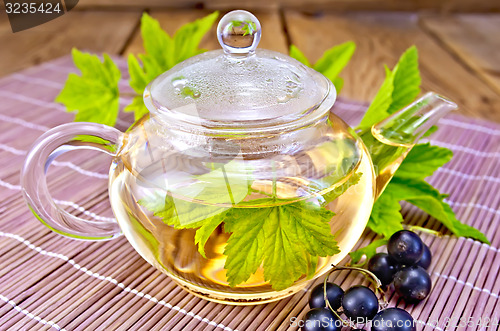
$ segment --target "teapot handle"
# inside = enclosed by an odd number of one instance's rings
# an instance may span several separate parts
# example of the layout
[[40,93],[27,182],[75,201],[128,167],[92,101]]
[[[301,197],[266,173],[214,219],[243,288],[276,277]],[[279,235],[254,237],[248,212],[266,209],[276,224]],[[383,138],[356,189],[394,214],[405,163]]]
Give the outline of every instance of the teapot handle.
[[[41,222],[57,233],[73,238],[93,240],[105,240],[114,238],[122,234],[116,221],[93,221],[74,216],[56,205],[50,194],[47,186],[46,173],[53,160],[59,155],[68,151],[79,149],[87,149],[101,151],[112,156],[116,156],[121,143],[122,133],[117,129],[101,124],[78,122],[58,126],[48,131],[37,140],[28,154],[21,172],[21,185],[23,195],[31,211]],[[100,141],[96,137],[109,141],[109,145],[104,142],[88,142],[89,138],[95,141]]]

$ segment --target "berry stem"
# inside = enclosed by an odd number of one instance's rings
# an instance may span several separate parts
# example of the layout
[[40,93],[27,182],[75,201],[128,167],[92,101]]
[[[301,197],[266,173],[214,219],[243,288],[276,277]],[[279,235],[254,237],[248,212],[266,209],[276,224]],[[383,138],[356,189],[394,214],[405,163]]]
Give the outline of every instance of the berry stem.
[[326,277],[325,277],[323,285],[323,293],[326,306],[329,309],[334,313],[339,320],[342,320],[338,312],[333,309],[330,304],[327,295],[327,282],[329,277],[334,270],[330,271]]
[[430,234],[440,238],[444,236],[443,235],[441,232],[418,226],[410,225],[405,225],[407,226],[403,226],[408,230],[414,232],[418,231]]
[[382,289],[382,284],[378,277],[370,271],[359,267],[351,266],[337,266],[332,263],[332,269],[327,275],[325,279],[324,286],[324,291],[325,301],[329,307],[329,303],[326,299],[326,281],[333,272],[338,271],[344,270],[353,271],[351,270],[357,271],[361,273],[372,283],[375,288],[375,292],[379,294],[383,301],[382,305],[381,303],[382,308],[385,308],[389,305],[385,296],[385,292]]
[[370,281],[372,282],[375,288],[380,288],[382,285],[379,279],[370,271],[362,268],[351,266],[337,266],[332,264],[332,266],[333,270],[331,272],[339,270],[350,270],[348,271],[354,270],[360,272],[366,276],[367,276],[371,277]]

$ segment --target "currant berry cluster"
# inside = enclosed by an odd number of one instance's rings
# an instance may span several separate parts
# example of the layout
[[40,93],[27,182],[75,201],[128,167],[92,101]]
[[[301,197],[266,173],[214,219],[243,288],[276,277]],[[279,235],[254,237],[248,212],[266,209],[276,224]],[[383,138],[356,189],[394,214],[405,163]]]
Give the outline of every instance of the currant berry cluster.
[[424,299],[429,295],[432,285],[430,277],[426,270],[430,266],[432,258],[430,250],[422,241],[416,233],[406,230],[401,230],[392,235],[389,240],[387,246],[388,254],[384,253],[379,253],[372,257],[368,263],[368,270],[375,274],[384,287],[392,283],[396,291],[405,302],[410,303],[416,303]]
[[[355,267],[341,267],[333,266],[333,270],[329,273],[324,282],[313,288],[310,294],[309,305],[311,309],[306,314],[302,331],[334,331],[341,330],[342,326],[370,322],[372,331],[416,331],[415,322],[409,313],[402,309],[393,307],[379,310],[379,301],[377,295],[368,286],[356,285],[345,291],[337,285],[327,281],[331,272],[339,270],[357,270],[368,276],[373,278],[377,292],[393,283],[397,293],[408,303],[415,303],[427,297],[431,288],[431,280],[426,271],[431,262],[431,254],[429,248],[423,243],[418,235],[410,231],[403,230],[396,233],[390,238],[387,246],[389,254],[385,253],[376,254],[368,263],[368,270]],[[343,321],[340,316],[343,312],[349,321]],[[385,303],[385,296],[381,293]]]

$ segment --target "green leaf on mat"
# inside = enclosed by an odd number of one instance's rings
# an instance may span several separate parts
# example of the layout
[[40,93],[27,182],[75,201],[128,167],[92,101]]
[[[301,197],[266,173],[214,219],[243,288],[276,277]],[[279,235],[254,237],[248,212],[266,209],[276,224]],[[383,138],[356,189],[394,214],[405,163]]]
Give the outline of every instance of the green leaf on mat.
[[419,144],[414,146],[402,163],[395,174],[396,177],[403,178],[418,178],[423,179],[432,175],[435,171],[446,163],[450,161],[453,155],[452,151],[446,148],[437,146],[430,145],[430,143],[425,143],[423,144]]
[[439,193],[439,191],[421,179],[402,178],[394,177],[388,186],[391,192],[400,199],[407,201],[412,204],[421,209],[438,220],[456,235],[475,239],[485,243],[489,243],[488,239],[478,230],[471,226],[462,223],[457,219],[449,205],[442,200],[447,196]]
[[134,112],[134,120],[137,121],[143,117],[144,115],[148,114],[149,111],[145,105],[143,100],[143,96],[141,95],[133,98],[132,102],[123,109],[126,112]]
[[418,66],[418,53],[416,47],[412,46],[401,56],[398,62],[392,71],[386,67],[386,77],[380,88],[364,116],[358,128],[364,130],[385,118],[389,115],[413,102],[420,92],[420,85],[421,81]]
[[[198,49],[198,47],[203,37],[211,28],[218,16],[217,11],[207,16],[186,24],[179,28],[172,38],[160,27],[160,23],[145,12],[141,19],[141,32],[145,53],[138,56],[140,61],[133,55],[129,55],[128,60],[130,83],[135,92],[141,95],[149,82],[178,63],[179,63],[206,50]],[[135,111],[135,118],[138,119],[147,112],[146,106],[142,106],[140,100],[134,99],[131,105],[127,106],[126,111]]]
[[385,237],[389,237],[396,232],[403,229],[402,223],[403,219],[400,211],[401,207],[398,199],[393,195],[389,193],[383,193],[376,201],[373,207],[367,226],[376,233]]
[[75,48],[72,51],[73,60],[76,66],[80,70],[81,75],[70,73],[62,90],[54,101],[64,104],[68,112],[76,112],[75,121],[94,122],[114,126],[119,109],[119,96],[118,83],[121,77],[120,71],[108,55],[104,54],[102,62],[96,55],[81,52]]
[[394,76],[393,83],[394,89],[392,95],[392,102],[387,112],[391,114],[403,108],[415,100],[420,92],[421,79],[418,64],[418,52],[416,47],[412,46],[404,52],[393,71]]
[[435,125],[433,125],[430,129],[425,132],[422,137],[428,137],[430,136],[438,130],[438,127]]
[[335,87],[337,94],[341,91],[344,85],[344,79],[343,79],[340,77],[336,77],[333,81],[333,83]]
[[[399,202],[404,200],[418,207],[441,222],[456,235],[468,237],[488,243],[487,239],[480,231],[459,221],[450,207],[444,200],[445,196],[424,180],[451,159],[453,153],[448,149],[426,143],[414,146],[395,173],[391,181],[375,203],[368,224],[370,229],[386,238],[402,228],[402,219]],[[414,101],[420,92],[421,79],[418,67],[418,58],[417,49],[413,45],[401,57],[392,71],[386,67],[386,78],[369,107],[357,129],[366,133],[372,125],[380,121]],[[364,255],[369,258],[375,254],[375,248],[381,245],[385,239],[380,239],[365,247],[349,254],[355,263]],[[369,150],[376,150],[376,144],[381,144],[372,139],[367,141]],[[436,131],[438,127],[434,126],[426,132],[425,137]]]
[[322,56],[315,64],[313,68],[324,75],[328,78],[333,82],[335,79],[348,63],[352,56],[355,50],[356,46],[354,42],[349,41],[342,44],[333,47],[324,52]]
[[345,43],[335,46],[325,51],[321,58],[313,65],[312,65],[303,53],[294,45],[290,45],[289,55],[297,60],[321,73],[331,80],[335,87],[338,94],[343,86],[343,80],[338,76],[348,63],[350,60],[355,50],[356,46],[354,42],[350,41]]
[[387,66],[385,68],[386,77],[362,119],[358,127],[359,130],[364,130],[370,127],[374,124],[379,122],[388,116],[389,116],[388,110],[392,102],[392,94],[394,90],[394,86],[393,82],[394,78],[394,75]]
[[311,64],[307,58],[295,45],[291,45],[290,48],[289,52],[289,56],[297,60],[303,64],[307,66],[311,67]]
[[375,240],[368,245],[362,248],[355,251],[349,253],[350,256],[352,261],[352,264],[355,264],[359,262],[364,255],[366,258],[365,262],[361,263],[361,265],[362,265],[377,253],[376,249],[381,246],[387,244],[388,240],[389,239],[384,238]]

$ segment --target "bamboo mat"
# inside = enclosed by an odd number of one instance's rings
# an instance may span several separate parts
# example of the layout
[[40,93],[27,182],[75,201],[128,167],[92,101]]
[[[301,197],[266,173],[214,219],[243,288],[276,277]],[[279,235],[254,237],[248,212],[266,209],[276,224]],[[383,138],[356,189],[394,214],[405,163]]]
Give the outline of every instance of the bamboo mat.
[[[259,306],[238,307],[221,305],[202,300],[183,291],[168,278],[143,261],[123,237],[107,242],[90,242],[67,239],[52,232],[35,219],[22,200],[19,183],[19,171],[27,150],[35,139],[49,128],[72,121],[73,115],[66,113],[62,106],[52,103],[69,73],[75,71],[70,58],[64,57],[0,79],[0,330],[56,329],[61,330],[240,330],[297,330],[289,321],[294,317],[302,317],[307,310],[307,294],[303,292],[278,302]],[[440,224],[415,208],[404,204],[404,214],[407,222],[441,231],[446,234],[442,239],[422,234],[423,239],[430,247],[434,257],[430,270],[434,286],[430,296],[424,303],[406,308],[418,322],[418,330],[445,330],[448,317],[481,320],[500,318],[500,252],[500,125],[455,115],[450,115],[440,121],[440,130],[432,138],[433,143],[451,148],[455,154],[453,160],[429,179],[433,185],[450,194],[448,200],[460,219],[481,229],[492,242],[492,246],[452,236]],[[73,213],[89,219],[107,219],[113,217],[107,197],[107,173],[111,160],[98,152],[69,152],[58,159],[49,170],[49,188],[57,203]],[[350,123],[357,123],[367,106],[339,99],[334,110]],[[343,272],[334,274],[334,281],[345,288],[363,281],[361,276]],[[131,114],[124,114],[116,126],[123,130],[132,122]],[[375,236],[367,231],[357,245],[365,246]],[[125,78],[120,87],[126,89],[125,60],[118,59]],[[461,330],[486,329],[467,326]],[[120,105],[125,106],[129,100],[123,99]],[[396,298],[391,298],[391,305],[396,305]],[[489,330],[498,329],[490,325]]]

